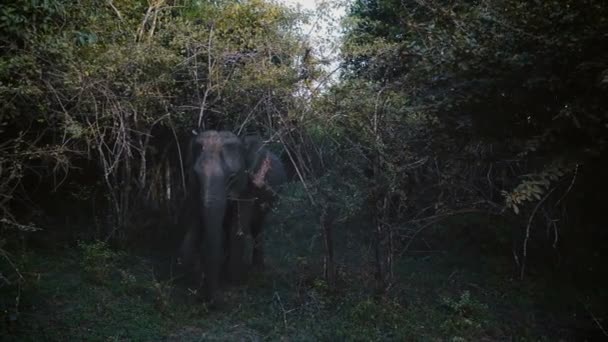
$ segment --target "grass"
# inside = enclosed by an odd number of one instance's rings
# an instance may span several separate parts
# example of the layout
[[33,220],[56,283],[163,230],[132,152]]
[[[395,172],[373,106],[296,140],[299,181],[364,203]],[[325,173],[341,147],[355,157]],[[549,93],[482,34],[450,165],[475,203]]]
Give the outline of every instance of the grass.
[[[173,278],[167,263],[153,258],[137,256],[137,252],[116,251],[102,243],[80,243],[77,247],[51,252],[25,252],[19,262],[27,280],[20,290],[19,314],[12,320],[2,320],[3,340],[26,341],[56,341],[75,340],[98,341],[281,341],[482,341],[512,340],[516,341],[577,340],[577,332],[568,327],[567,317],[575,311],[575,289],[539,279],[522,282],[514,279],[509,269],[508,256],[480,258],[473,253],[462,253],[462,246],[400,258],[395,266],[396,281],[387,293],[379,294],[371,290],[370,250],[354,226],[341,225],[337,233],[338,281],[336,288],[330,288],[321,277],[321,240],[313,221],[294,217],[281,221],[269,222],[267,233],[267,270],[251,275],[243,285],[226,288],[227,306],[218,311],[210,311]],[[16,294],[16,287],[2,287],[0,292],[7,317]]]

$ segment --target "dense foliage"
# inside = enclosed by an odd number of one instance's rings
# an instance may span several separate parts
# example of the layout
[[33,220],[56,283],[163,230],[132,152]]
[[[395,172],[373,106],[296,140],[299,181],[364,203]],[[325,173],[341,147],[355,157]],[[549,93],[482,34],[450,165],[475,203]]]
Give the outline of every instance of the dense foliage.
[[[573,248],[582,236],[589,241],[605,235],[597,224],[600,198],[597,189],[606,187],[606,182],[596,176],[606,171],[604,166],[608,116],[606,98],[608,63],[606,31],[608,24],[608,6],[601,1],[556,1],[540,2],[518,1],[418,1],[358,0],[351,7],[343,52],[345,70],[342,82],[325,97],[326,105],[335,113],[337,124],[352,141],[352,146],[373,169],[371,186],[383,189],[372,191],[376,207],[388,209],[378,213],[388,225],[397,227],[412,219],[419,227],[419,219],[472,210],[481,210],[512,217],[516,243],[514,253],[523,277],[528,245],[533,235],[554,247]],[[549,234],[534,231],[536,226],[550,227]]]
[[[277,225],[271,238],[283,281],[272,295],[272,315],[279,315],[285,330],[319,326],[314,336],[359,339],[372,333],[379,339],[429,336],[428,329],[405,318],[420,308],[442,317],[441,335],[508,338],[500,332],[489,333],[482,328],[490,310],[471,296],[470,286],[441,297],[436,307],[426,308],[438,293],[425,293],[424,260],[408,259],[412,249],[429,254],[437,266],[445,261],[430,254],[457,244],[458,234],[472,235],[476,251],[488,245],[496,250],[473,258],[507,256],[509,278],[546,277],[582,290],[574,305],[583,304],[585,319],[596,331],[603,331],[606,297],[598,291],[606,284],[604,246],[608,240],[603,224],[608,126],[608,3],[596,0],[517,1],[407,0],[353,0],[343,21],[340,78],[333,84],[331,62],[301,28],[312,15],[267,0],[80,0],[18,0],[0,6],[0,259],[0,288],[11,296],[0,300],[8,321],[17,320],[22,288],[29,286],[24,267],[37,268],[27,259],[28,238],[58,245],[59,240],[80,250],[76,264],[88,276],[78,280],[118,285],[119,293],[144,289],[154,293],[160,312],[169,312],[171,281],[146,280],[134,266],[120,263],[129,256],[108,247],[168,244],[170,234],[179,235],[179,213],[186,190],[191,128],[229,129],[239,134],[256,130],[287,165],[293,180],[286,188],[278,215],[291,225]],[[492,278],[501,304],[513,288],[497,270]],[[281,294],[308,319],[289,325]],[[346,309],[347,323],[325,319],[329,302]],[[406,287],[396,272],[410,266],[420,288]],[[326,19],[333,2],[323,3],[314,24]],[[446,267],[441,292],[457,272]],[[164,331],[156,311],[151,319],[155,330]],[[341,286],[353,290],[342,297],[334,290]],[[402,293],[413,293],[418,297],[400,302]],[[280,329],[260,323],[278,338]],[[253,299],[255,311],[266,304]],[[383,298],[366,297],[369,289]],[[558,297],[562,288],[550,285]],[[474,272],[462,277],[469,284]],[[130,313],[110,309],[118,316]]]
[[[80,171],[82,176],[103,183],[111,208],[110,225],[122,230],[133,216],[133,210],[169,204],[168,189],[173,189],[173,199],[180,194],[180,166],[184,157],[179,145],[193,127],[220,127],[266,131],[277,128],[293,106],[292,94],[298,87],[298,70],[292,61],[299,53],[296,24],[300,20],[296,13],[284,7],[262,1],[209,3],[203,2],[132,1],[116,2],[85,1],[76,6],[58,1],[19,1],[3,8],[2,45],[2,61],[0,65],[2,145],[2,192],[6,195],[0,206],[8,218],[16,207],[31,206],[22,196],[35,196],[35,177],[41,177],[40,183],[49,184],[47,176],[54,178],[53,189]],[[140,208],[132,208],[138,202]]]

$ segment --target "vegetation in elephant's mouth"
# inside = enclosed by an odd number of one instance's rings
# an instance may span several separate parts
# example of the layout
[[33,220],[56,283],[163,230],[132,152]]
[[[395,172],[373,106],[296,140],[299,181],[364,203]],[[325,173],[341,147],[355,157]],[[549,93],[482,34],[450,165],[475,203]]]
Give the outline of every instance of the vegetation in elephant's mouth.
[[[360,0],[318,2],[314,12],[289,6],[289,0],[102,0],[13,0],[0,5],[0,340],[19,341],[242,341],[428,341],[592,341],[608,339],[606,192],[608,119],[608,2],[594,0],[514,1]],[[332,16],[341,11],[344,21]]]

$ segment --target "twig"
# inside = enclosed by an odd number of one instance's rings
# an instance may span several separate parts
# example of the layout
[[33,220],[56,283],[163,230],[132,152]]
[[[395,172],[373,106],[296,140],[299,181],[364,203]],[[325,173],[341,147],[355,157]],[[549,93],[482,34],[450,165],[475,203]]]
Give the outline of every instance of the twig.
[[18,276],[20,280],[23,280],[24,278],[22,274],[20,272],[18,267],[13,262],[10,258],[8,253],[2,249],[0,247],[0,254],[9,264],[13,269]]
[[587,305],[583,304],[583,306],[592,318],[595,323],[602,332],[604,335],[608,337],[608,332],[603,326],[599,320],[588,307]]
[[169,117],[169,126],[171,129],[176,143],[180,165],[180,170],[182,183],[184,194],[188,193],[187,192],[185,176],[184,164],[181,149],[175,128],[171,119],[171,117]]
[[264,95],[255,105],[249,112],[245,119],[243,121],[236,134],[239,136],[240,136],[242,131],[245,126],[250,120],[252,118],[255,111],[264,100],[266,100],[266,98]]
[[[285,148],[285,150],[291,162],[294,167],[297,174],[304,188],[304,189],[308,196],[309,200],[312,205],[315,205],[316,202],[315,202],[306,182],[303,177],[299,168],[298,168],[296,163],[289,149],[290,148]],[[284,141],[282,136],[280,135],[279,134],[279,139],[283,145],[283,146],[287,146]]]
[[213,32],[213,27],[211,27],[209,33],[207,45],[207,55],[208,74],[207,76],[208,80],[207,84],[201,105],[199,113],[198,123],[197,128],[201,128],[203,120],[205,107],[206,107],[206,103],[207,99],[212,87],[212,70],[214,65],[211,61],[211,52]]
[[113,1],[114,0],[108,0],[107,3],[115,12],[120,20],[121,20],[122,22],[123,18],[121,14],[118,9],[114,6]]
[[408,223],[419,222],[434,219],[441,219],[456,215],[463,214],[472,213],[485,212],[485,211],[478,209],[473,208],[469,208],[467,209],[463,209],[449,212],[442,214],[438,214],[418,219],[414,219],[407,222]]
[[151,5],[147,10],[143,20],[139,29],[136,37],[136,41],[141,41],[144,34],[145,28],[145,26],[147,22],[149,17],[154,9],[155,5]]
[[523,245],[522,255],[522,259],[520,275],[520,279],[523,280],[524,276],[526,263],[527,253],[527,247],[530,235],[531,227],[534,217],[536,213],[540,207],[544,202],[552,193],[556,188],[555,187],[549,191],[537,204],[533,210],[528,220],[528,223],[526,229],[526,234]]
[[1,218],[3,219],[0,219],[0,223],[6,224],[14,227],[21,231],[28,232],[33,232],[42,230],[42,228],[34,227],[36,226],[24,225],[20,224],[9,220],[5,218]]
[[275,292],[274,295],[278,302],[282,311],[282,312],[284,327],[287,327],[287,313],[292,311],[294,310],[286,311],[283,305],[282,301],[278,292]]
[[426,228],[440,221],[441,220],[434,220],[436,221],[427,222],[429,223],[423,225],[418,229],[414,232],[414,233],[410,238],[408,242],[404,247],[402,251],[399,255],[401,257],[408,249],[411,244],[419,233],[423,231]]
[[578,163],[577,163],[574,170],[574,174],[571,182],[568,188],[564,194],[562,196],[556,203],[555,206],[559,205],[559,204],[569,193],[573,187],[575,183],[578,171],[579,165]]

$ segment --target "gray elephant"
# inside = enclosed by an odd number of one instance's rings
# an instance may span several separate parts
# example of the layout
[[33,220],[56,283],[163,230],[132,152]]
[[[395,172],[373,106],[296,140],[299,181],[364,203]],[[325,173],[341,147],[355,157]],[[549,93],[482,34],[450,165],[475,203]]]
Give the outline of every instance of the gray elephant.
[[193,164],[190,171],[192,175],[189,190],[193,195],[189,197],[188,203],[195,215],[188,226],[180,248],[180,258],[191,274],[195,276],[199,286],[202,282],[206,299],[212,302],[221,301],[218,291],[222,275],[231,280],[239,280],[245,271],[244,253],[246,236],[250,234],[253,238],[253,251],[252,262],[255,267],[263,267],[264,260],[262,230],[264,220],[276,197],[276,189],[287,180],[284,168],[278,157],[265,148],[263,142],[256,136],[247,136],[241,139],[231,132],[208,130],[197,134],[193,142]]

